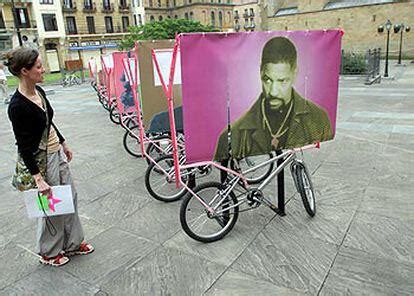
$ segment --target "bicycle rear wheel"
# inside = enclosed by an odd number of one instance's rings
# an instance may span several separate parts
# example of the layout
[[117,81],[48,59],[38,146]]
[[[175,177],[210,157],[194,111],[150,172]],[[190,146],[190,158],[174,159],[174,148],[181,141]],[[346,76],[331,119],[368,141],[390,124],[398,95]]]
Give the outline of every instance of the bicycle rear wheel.
[[[274,167],[274,162],[272,162],[267,165],[246,174],[245,175],[246,181],[250,184],[258,184],[269,176],[272,171]],[[264,155],[249,156],[245,158],[238,161],[238,165],[242,172],[266,161],[272,158],[273,154],[269,153]]]
[[208,211],[195,196],[189,193],[187,195],[182,202],[180,210],[180,220],[183,230],[192,238],[201,242],[213,242],[222,239],[225,235],[229,233],[234,226],[238,218],[239,209],[237,205],[237,199],[234,193],[230,192],[228,196],[223,196],[221,192],[223,185],[217,182],[207,182],[194,188],[194,192],[199,197],[208,205],[212,208],[217,207],[214,214],[210,214]]
[[126,151],[131,155],[135,157],[140,157],[142,156],[140,143],[139,132],[139,126],[133,126],[130,130],[126,130],[126,131],[123,138],[123,145]]
[[292,175],[296,185],[298,191],[302,199],[303,204],[308,215],[312,217],[316,215],[316,203],[315,196],[311,179],[310,175],[304,163],[296,160],[291,164],[291,169]]
[[[147,189],[151,196],[158,200],[165,202],[171,202],[179,200],[187,192],[185,187],[176,188],[176,182],[174,170],[174,160],[172,155],[165,155],[157,159],[155,163],[151,163],[148,167],[145,176],[145,184]],[[188,171],[183,172],[182,181],[188,186],[189,178]]]
[[118,124],[120,124],[120,117],[118,109],[114,103],[111,107],[110,112],[110,119],[113,123]]

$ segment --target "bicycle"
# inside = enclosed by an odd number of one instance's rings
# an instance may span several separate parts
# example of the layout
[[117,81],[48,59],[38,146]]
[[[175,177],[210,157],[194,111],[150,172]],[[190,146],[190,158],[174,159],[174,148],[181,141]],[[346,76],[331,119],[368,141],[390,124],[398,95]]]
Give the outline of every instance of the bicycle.
[[75,71],[74,71],[70,73],[66,73],[62,80],[62,85],[63,87],[75,85],[79,85],[81,84],[81,80],[75,73]]
[[[316,208],[315,197],[311,180],[310,175],[303,161],[296,158],[296,153],[303,150],[311,148],[318,147],[318,144],[306,146],[300,149],[292,149],[275,156],[270,159],[244,171],[235,171],[222,167],[222,169],[232,174],[232,178],[228,175],[224,183],[214,182],[207,182],[196,187],[184,197],[180,210],[180,220],[183,230],[192,238],[201,242],[213,242],[221,239],[230,232],[236,223],[240,212],[252,210],[263,204],[267,206],[276,213],[280,213],[276,205],[263,195],[263,188],[271,182],[284,168],[290,164],[291,172],[296,188],[302,199],[306,211],[311,218],[316,214]],[[243,175],[263,167],[270,163],[274,163],[280,159],[284,159],[282,163],[262,181],[258,187],[251,188]],[[240,206],[247,204],[247,208],[240,210]]]

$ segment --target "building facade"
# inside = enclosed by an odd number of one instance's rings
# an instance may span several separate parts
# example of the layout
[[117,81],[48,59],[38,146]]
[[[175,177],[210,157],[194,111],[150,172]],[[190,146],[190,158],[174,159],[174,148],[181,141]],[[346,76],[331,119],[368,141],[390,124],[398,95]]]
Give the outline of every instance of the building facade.
[[[368,49],[373,48],[381,48],[385,53],[386,39],[386,31],[382,33],[378,33],[378,27],[385,24],[389,18],[393,25],[404,24],[405,26],[414,27],[414,1],[410,0],[397,1],[395,0],[362,0],[358,1],[344,0],[290,0],[282,1],[270,0],[263,5],[266,15],[262,20],[262,24],[263,30],[295,30],[341,28],[345,31],[342,44],[344,50],[352,52],[364,52]],[[402,45],[403,56],[410,58],[414,58],[414,30],[403,33],[403,47]],[[400,33],[395,34],[392,28],[390,35],[390,53],[393,57],[398,55],[400,38]]]
[[[168,18],[175,19],[183,18],[198,21],[205,25],[210,25],[221,31],[251,31],[260,29],[261,23],[258,1],[241,0],[200,0],[14,0],[16,11],[16,21],[25,45],[39,49],[44,61],[45,68],[49,72],[64,70],[67,60],[82,60],[86,68],[89,58],[116,50],[118,42],[127,34],[127,27],[143,25],[147,22],[160,21]],[[12,0],[5,0],[0,2],[0,52],[8,50],[19,45],[16,28],[12,12]]]

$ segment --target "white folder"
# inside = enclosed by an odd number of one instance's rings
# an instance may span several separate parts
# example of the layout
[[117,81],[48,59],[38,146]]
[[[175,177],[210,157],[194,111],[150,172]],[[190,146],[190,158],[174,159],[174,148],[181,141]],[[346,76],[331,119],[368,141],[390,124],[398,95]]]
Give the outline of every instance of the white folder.
[[48,196],[39,196],[37,189],[28,190],[23,192],[27,211],[29,218],[33,218],[49,216],[55,216],[67,214],[74,213],[74,208],[72,192],[70,185],[65,185],[61,186],[55,186],[51,187],[53,192]]

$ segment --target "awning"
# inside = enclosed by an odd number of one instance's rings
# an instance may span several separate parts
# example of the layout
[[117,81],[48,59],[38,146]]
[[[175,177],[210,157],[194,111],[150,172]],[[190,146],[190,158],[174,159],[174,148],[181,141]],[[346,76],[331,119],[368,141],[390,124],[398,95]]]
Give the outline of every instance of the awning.
[[81,50],[96,50],[104,48],[117,48],[118,45],[114,44],[106,44],[104,45],[99,45],[81,46],[73,46],[68,48],[68,50],[76,51]]

